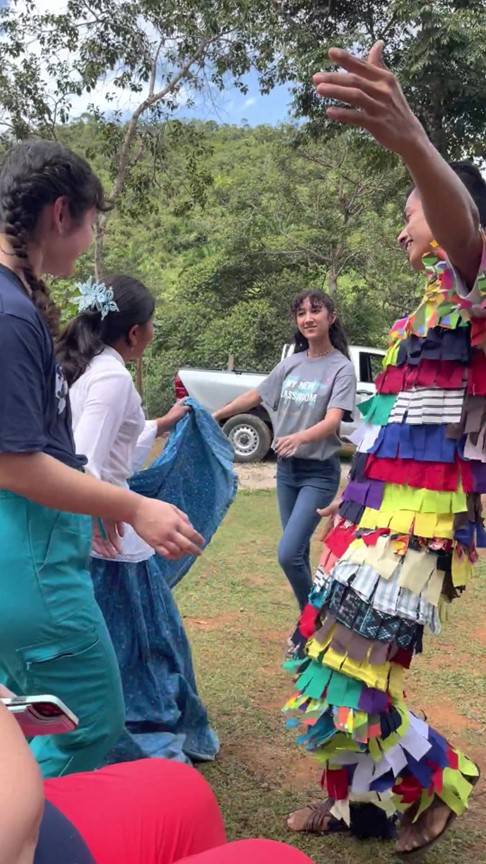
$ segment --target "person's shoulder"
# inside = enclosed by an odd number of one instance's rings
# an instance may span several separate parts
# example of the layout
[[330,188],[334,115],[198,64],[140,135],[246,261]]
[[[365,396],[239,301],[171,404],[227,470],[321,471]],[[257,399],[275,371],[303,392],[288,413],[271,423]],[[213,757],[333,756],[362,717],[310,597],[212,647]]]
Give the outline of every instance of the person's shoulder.
[[5,324],[9,317],[25,323],[33,328],[39,333],[44,333],[44,326],[39,312],[23,289],[21,284],[17,277],[13,273],[9,273],[6,268],[0,267],[0,315],[3,319]]
[[119,356],[118,356],[108,347],[94,356],[90,362],[88,369],[96,374],[119,378],[119,379],[132,381],[132,377],[128,369]]
[[291,354],[282,360],[280,365],[287,371],[294,369],[299,366],[306,362],[307,358],[307,351],[296,351]]
[[[465,279],[464,275],[456,265],[447,258],[446,263],[452,274],[453,285],[457,296],[458,304],[461,310],[467,314],[477,315],[484,318],[484,310],[486,303],[486,234],[481,234],[481,248],[480,252],[479,263],[475,263],[472,269],[474,276],[469,283]],[[444,276],[441,281],[444,282]]]
[[102,387],[110,398],[129,398],[133,395],[138,395],[131,373],[119,356],[109,348],[107,348],[93,357],[80,379],[86,388]]
[[291,368],[296,365],[293,362],[296,355],[293,354],[282,359],[276,364],[272,368],[268,374],[272,375],[280,373],[286,373],[290,367]]
[[340,351],[336,349],[333,355],[337,367],[337,371],[354,376],[355,374],[355,370],[353,362]]

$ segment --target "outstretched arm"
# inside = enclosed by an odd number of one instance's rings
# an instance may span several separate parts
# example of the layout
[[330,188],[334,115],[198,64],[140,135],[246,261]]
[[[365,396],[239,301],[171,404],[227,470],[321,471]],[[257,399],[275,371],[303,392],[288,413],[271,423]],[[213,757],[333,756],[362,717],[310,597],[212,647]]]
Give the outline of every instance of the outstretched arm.
[[6,489],[45,506],[74,513],[82,513],[99,517],[106,517],[116,523],[126,522],[132,525],[140,536],[161,555],[168,558],[179,558],[186,554],[199,555],[204,540],[193,528],[186,515],[170,504],[146,498],[124,489],[113,486],[65,465],[46,453],[0,453],[0,488]]
[[213,415],[214,419],[218,421],[228,418],[240,413],[244,413],[261,404],[262,398],[255,388],[244,393],[216,411]]
[[480,264],[482,249],[478,211],[464,185],[431,143],[418,119],[413,113],[396,78],[383,64],[383,42],[376,42],[365,61],[342,49],[332,48],[329,53],[330,59],[342,68],[345,72],[320,72],[313,76],[317,91],[322,97],[346,102],[350,107],[329,106],[326,112],[329,118],[338,122],[363,128],[371,133],[379,144],[399,155],[409,172],[420,195],[426,218],[435,239],[445,251],[468,285],[473,285]]

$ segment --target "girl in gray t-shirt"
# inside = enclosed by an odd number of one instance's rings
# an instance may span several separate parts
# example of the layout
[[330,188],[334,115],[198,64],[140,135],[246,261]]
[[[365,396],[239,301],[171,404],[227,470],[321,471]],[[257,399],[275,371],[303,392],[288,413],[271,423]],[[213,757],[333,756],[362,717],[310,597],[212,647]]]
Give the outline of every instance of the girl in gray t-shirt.
[[220,420],[249,410],[262,403],[276,412],[273,447],[278,457],[277,480],[277,495],[283,531],[278,550],[279,562],[292,587],[300,607],[304,608],[312,583],[309,555],[311,538],[320,518],[317,510],[327,507],[337,492],[340,476],[339,449],[341,444],[338,433],[343,414],[354,410],[356,387],[356,379],[353,365],[349,359],[347,341],[331,298],[321,291],[310,291],[297,295],[292,304],[292,312],[297,328],[294,353],[278,364],[257,389],[250,390],[215,413],[215,419]]

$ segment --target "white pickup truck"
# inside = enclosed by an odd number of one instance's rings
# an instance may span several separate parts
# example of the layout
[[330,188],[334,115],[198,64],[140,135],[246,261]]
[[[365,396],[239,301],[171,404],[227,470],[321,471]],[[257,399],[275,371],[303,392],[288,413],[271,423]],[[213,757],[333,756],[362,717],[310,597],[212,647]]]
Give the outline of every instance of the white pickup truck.
[[[209,411],[213,412],[248,390],[255,388],[264,380],[265,374],[245,372],[235,370],[217,371],[193,368],[181,368],[174,379],[175,398],[193,397]],[[257,462],[262,460],[270,450],[273,434],[274,411],[268,406],[263,404],[248,413],[237,415],[225,421],[222,425],[223,430],[232,442],[237,462]],[[385,351],[368,347],[351,345],[350,356],[355,368],[357,379],[357,403],[367,398],[375,392],[374,379],[380,370]],[[341,437],[346,441],[356,427],[355,418],[343,420],[341,427]],[[282,354],[282,359],[292,353],[293,347],[285,345]]]

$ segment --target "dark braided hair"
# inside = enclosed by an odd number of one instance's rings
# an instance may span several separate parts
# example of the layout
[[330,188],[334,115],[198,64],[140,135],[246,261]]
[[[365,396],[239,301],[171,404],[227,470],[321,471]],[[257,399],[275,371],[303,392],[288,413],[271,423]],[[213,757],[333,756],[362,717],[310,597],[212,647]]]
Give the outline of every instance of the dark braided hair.
[[[312,306],[325,307],[330,315],[336,316],[334,322],[330,327],[329,331],[329,335],[332,345],[350,360],[348,341],[344,330],[337,316],[335,303],[329,295],[321,291],[315,290],[310,290],[299,293],[293,300],[291,306],[291,312],[295,322],[297,314],[305,300],[309,300]],[[295,353],[303,352],[308,350],[309,344],[307,339],[298,329],[294,335]]]
[[109,312],[103,319],[98,311],[84,311],[70,321],[57,340],[56,349],[57,359],[63,369],[69,387],[82,375],[93,358],[102,352],[107,345],[113,346],[121,339],[127,340],[131,328],[136,325],[145,325],[153,318],[155,307],[154,297],[144,285],[133,277],[122,275],[115,275],[104,280],[104,284],[113,290],[113,298],[118,307],[118,311]]
[[13,254],[18,260],[33,303],[40,311],[53,335],[57,332],[59,321],[59,311],[49,295],[49,289],[43,281],[35,275],[29,258],[28,245],[33,236],[44,206],[52,203],[62,196],[66,196],[71,217],[76,222],[80,222],[88,209],[95,208],[99,211],[107,210],[101,183],[86,161],[55,141],[33,140],[17,144],[7,154],[0,168],[0,224],[2,233],[7,237]]

